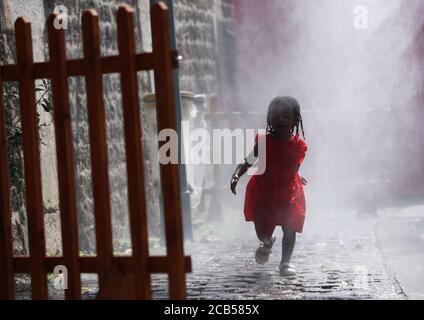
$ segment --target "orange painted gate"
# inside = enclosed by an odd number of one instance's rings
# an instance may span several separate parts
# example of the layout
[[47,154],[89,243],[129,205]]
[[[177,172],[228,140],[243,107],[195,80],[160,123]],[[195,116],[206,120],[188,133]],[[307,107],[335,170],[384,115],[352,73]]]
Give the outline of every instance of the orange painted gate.
[[[64,265],[68,271],[68,288],[65,292],[65,299],[81,299],[81,273],[98,273],[99,289],[97,298],[108,299],[151,299],[150,273],[168,273],[170,299],[186,299],[185,273],[191,271],[191,259],[184,257],[178,164],[161,165],[161,169],[167,252],[167,256],[155,257],[149,255],[141,135],[137,72],[144,70],[154,70],[157,102],[158,130],[166,128],[177,129],[174,104],[172,69],[177,66],[176,59],[177,53],[170,48],[170,38],[168,26],[168,9],[161,1],[151,7],[153,53],[136,53],[133,10],[127,6],[120,7],[117,13],[119,55],[102,57],[100,53],[100,40],[98,15],[93,9],[83,12],[82,27],[84,58],[67,61],[64,29],[54,29],[55,14],[48,19],[48,41],[50,56],[50,62],[35,63],[33,59],[31,24],[24,18],[19,18],[15,24],[17,64],[0,66],[0,299],[15,299],[14,273],[30,273],[33,299],[48,299],[47,273],[52,273],[56,265]],[[113,256],[111,215],[105,113],[103,98],[103,74],[120,73],[123,106],[128,183],[128,193],[132,256],[119,257]],[[85,76],[91,153],[95,225],[96,231],[97,255],[93,257],[79,257],[75,181],[72,144],[72,135],[68,80],[72,76]],[[51,78],[56,141],[63,257],[46,257],[39,145],[36,105],[35,79]],[[3,84],[6,80],[19,82],[20,108],[21,116],[29,242],[29,257],[14,257],[12,247],[11,215],[6,137],[4,123]]]

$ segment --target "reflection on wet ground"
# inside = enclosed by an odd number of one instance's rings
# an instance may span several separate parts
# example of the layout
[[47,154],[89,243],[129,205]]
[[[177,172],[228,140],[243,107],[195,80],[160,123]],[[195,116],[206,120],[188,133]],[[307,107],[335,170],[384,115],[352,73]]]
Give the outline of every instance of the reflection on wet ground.
[[[268,263],[263,266],[255,264],[254,253],[259,244],[251,224],[244,222],[221,225],[219,234],[215,237],[202,238],[186,245],[186,253],[192,256],[193,272],[186,275],[188,299],[405,299],[404,295],[397,285],[395,280],[386,270],[382,256],[375,239],[374,230],[378,217],[366,218],[358,217],[353,214],[337,215],[313,216],[308,219],[303,233],[299,235],[292,261],[298,272],[296,276],[284,278],[279,277],[278,267],[281,256],[281,230],[276,230],[277,239]],[[151,277],[153,299],[168,299],[168,290],[167,275],[154,273]],[[82,279],[84,299],[94,299],[97,289],[97,279],[92,275],[84,275]],[[23,299],[28,298],[29,284],[21,279],[18,288],[18,298]],[[63,299],[63,291],[55,290],[50,280],[50,299]]]

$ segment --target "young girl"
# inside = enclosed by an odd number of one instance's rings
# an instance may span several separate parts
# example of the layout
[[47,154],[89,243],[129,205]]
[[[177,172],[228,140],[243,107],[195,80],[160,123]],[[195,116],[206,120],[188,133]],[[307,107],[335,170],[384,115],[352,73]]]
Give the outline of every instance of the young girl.
[[296,270],[289,264],[294,247],[296,238],[296,232],[302,232],[306,208],[302,184],[306,185],[307,181],[299,176],[298,170],[306,154],[307,146],[305,142],[299,138],[299,125],[304,136],[302,119],[298,102],[293,97],[275,97],[268,107],[266,135],[257,135],[254,149],[242,164],[238,165],[231,179],[231,189],[234,195],[236,186],[240,178],[254,162],[248,159],[258,159],[258,140],[266,138],[266,171],[261,175],[254,175],[250,178],[246,190],[244,213],[246,221],[253,221],[257,236],[261,243],[255,254],[256,263],[266,264],[276,238],[272,236],[274,230],[277,225],[282,227],[284,233],[282,243],[282,259],[279,267],[281,276],[295,275]]

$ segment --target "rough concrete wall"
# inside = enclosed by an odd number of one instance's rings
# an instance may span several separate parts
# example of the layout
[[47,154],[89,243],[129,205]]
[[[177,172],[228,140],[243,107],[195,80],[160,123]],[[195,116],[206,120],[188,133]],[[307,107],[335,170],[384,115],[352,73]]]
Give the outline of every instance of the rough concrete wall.
[[[22,185],[17,177],[21,175],[23,171],[22,151],[19,145],[8,145],[8,149],[10,184],[10,190],[12,213],[13,250],[15,255],[26,255],[28,247],[27,242],[25,203],[24,194],[22,190]],[[15,50],[12,25],[10,17],[10,13],[7,2],[2,2],[0,7],[1,11],[0,29],[1,33],[0,43],[1,63],[9,64],[14,62]],[[1,125],[6,125],[6,131],[8,137],[13,135],[12,130],[5,124],[10,122],[18,114],[19,106],[12,103],[6,108],[7,104],[5,100],[5,115],[6,123]],[[8,89],[4,83],[3,88],[4,95]],[[9,88],[16,88],[16,84],[12,84]],[[13,171],[17,173],[14,175]]]
[[[232,0],[202,0],[198,1],[182,0],[174,0],[174,7],[177,41],[177,47],[186,60],[180,65],[181,90],[215,95],[232,84],[231,72],[232,60],[225,57],[227,48],[231,41],[232,19]],[[48,60],[47,37],[45,27],[45,20],[53,11],[56,5],[64,5],[68,10],[68,27],[66,34],[68,59],[82,57],[81,15],[86,8],[95,8],[99,14],[102,55],[117,55],[116,28],[116,10],[120,4],[127,3],[136,9],[136,28],[138,51],[151,51],[149,0],[129,0],[125,1],[111,0],[67,0],[63,1],[47,0],[34,0],[28,1],[10,0],[10,6],[14,16],[28,15],[33,24],[35,33],[34,44],[37,60]],[[107,126],[109,161],[109,172],[114,232],[114,238],[122,243],[128,240],[128,215],[126,169],[119,75],[106,75],[104,79],[104,98],[107,116]],[[83,77],[69,78],[74,140],[74,156],[76,165],[78,218],[81,250],[92,251],[95,247],[93,207],[91,176],[91,163],[86,105],[85,85]],[[57,188],[53,126],[49,115],[42,120],[48,121],[45,133],[41,133],[46,138],[46,146],[42,146],[42,157],[49,160],[43,160],[43,179],[49,178],[43,184],[48,214],[46,218],[49,245],[57,245],[48,251],[60,251],[60,231],[57,206]],[[154,182],[152,165],[145,157],[145,181],[149,222],[149,229],[154,233],[159,231],[159,208],[158,187]],[[151,74],[144,72],[139,74],[140,99],[144,93],[152,91],[153,81]],[[143,146],[145,153],[149,152],[148,134],[143,129]],[[146,115],[142,112],[142,123],[146,124]],[[223,56],[218,59],[218,53]]]
[[233,103],[236,95],[236,85],[235,80],[236,70],[235,49],[236,51],[235,39],[234,4],[232,0],[221,0],[219,4],[217,1],[215,13],[217,12],[215,21],[217,38],[216,42],[218,67],[218,80],[221,99],[224,103],[222,109],[231,108],[233,107]]
[[217,92],[218,88],[217,81],[217,67],[215,31],[214,24],[214,0],[201,0],[197,1],[187,0],[175,0],[174,5],[175,27],[176,35],[177,49],[184,59],[180,66],[180,89],[197,93],[206,93]]
[[234,7],[233,0],[201,0],[197,1],[185,0],[174,0],[174,11],[177,49],[184,59],[180,66],[180,89],[190,91],[196,94],[218,95],[224,100],[234,94],[234,42]]
[[[107,0],[97,1],[69,1],[35,0],[27,1],[11,0],[7,2],[9,20],[13,23],[18,16],[27,16],[32,23],[35,61],[48,60],[47,36],[45,26],[46,17],[52,13],[56,5],[64,5],[68,10],[68,28],[66,32],[68,58],[77,58],[82,56],[81,16],[84,9],[93,8],[98,11],[101,31],[101,45],[102,55],[117,55],[116,28],[116,11],[119,5],[125,3],[136,8],[135,20],[138,51],[151,51],[149,13],[144,10],[149,7],[148,0],[120,1]],[[128,217],[126,183],[126,170],[121,101],[119,75],[104,75],[104,99],[106,108],[109,161],[109,172],[114,233],[114,238],[119,244],[128,241]],[[90,251],[95,248],[93,208],[91,178],[91,164],[86,107],[85,82],[82,77],[69,79],[73,124],[74,146],[76,166],[78,213],[81,251]],[[41,123],[45,124],[39,132],[43,143],[40,148],[41,152],[44,203],[46,210],[45,220],[47,247],[48,253],[56,253],[61,251],[60,231],[57,190],[57,181],[54,130],[51,114],[46,114],[40,109]],[[148,201],[148,210],[152,217],[158,217],[149,224],[158,224],[159,207],[155,187],[149,183],[151,171],[146,163],[146,178],[147,198],[152,200]],[[140,95],[151,91],[149,74],[145,72],[139,74]],[[13,63],[13,30],[10,30],[6,43],[10,59],[9,63]],[[14,218],[23,231],[15,232],[20,234],[26,230],[24,209]],[[23,242],[24,235],[22,235],[17,242]],[[18,245],[21,252],[25,245]],[[146,37],[141,37],[141,30],[145,33]],[[140,8],[142,11],[142,20],[140,20]],[[17,199],[19,195],[15,194],[13,198]]]
[[[57,209],[58,205],[57,182],[54,136],[52,122],[52,116],[39,107],[38,111],[40,118],[40,153],[44,207],[46,212],[45,219],[47,253],[53,254],[60,250],[60,233],[55,232],[59,226],[58,213]],[[6,28],[2,29],[2,34],[6,40],[4,49],[8,58],[8,63],[15,63],[13,24],[16,19],[21,16],[26,16],[31,23],[32,28],[34,61],[45,61],[43,37],[45,16],[41,9],[43,5],[43,0],[33,0],[24,2],[17,0],[8,0],[3,2],[3,9],[2,16],[7,17],[8,23],[3,19]],[[17,203],[14,207],[14,225],[19,224],[24,233],[26,239],[26,221],[24,203],[21,210],[16,211],[18,207],[18,199],[22,197],[14,192],[12,202]],[[15,240],[15,249],[22,247],[22,241],[27,242],[20,238]],[[40,81],[36,81],[36,86],[40,85]],[[16,149],[12,152],[19,152]],[[15,251],[20,252],[20,249]]]
[[[124,141],[123,118],[121,99],[120,76],[115,74],[104,76],[104,99],[106,111],[109,165],[109,176],[111,196],[113,231],[116,249],[120,249],[121,244],[129,242],[128,233],[129,227],[128,218],[127,183]],[[93,206],[91,172],[91,164],[88,121],[86,106],[85,81],[81,77],[70,79],[70,98],[72,109],[75,158],[76,162],[77,186],[77,199],[80,233],[80,246],[82,251],[90,251],[95,247]],[[93,7],[99,15],[101,38],[101,53],[105,56],[118,54],[117,42],[116,12],[120,4],[127,4],[137,9],[141,1],[116,1],[110,0],[88,1],[64,1],[58,2],[49,0],[44,2],[46,14],[53,11],[55,4],[64,4],[68,10],[68,29],[66,30],[68,58],[82,57],[82,44],[81,17],[84,10]],[[138,52],[142,51],[141,30],[139,15],[136,10],[136,33],[138,48]],[[139,76],[142,91],[150,91],[150,82],[148,77],[145,73]],[[146,20],[142,25],[149,24]]]

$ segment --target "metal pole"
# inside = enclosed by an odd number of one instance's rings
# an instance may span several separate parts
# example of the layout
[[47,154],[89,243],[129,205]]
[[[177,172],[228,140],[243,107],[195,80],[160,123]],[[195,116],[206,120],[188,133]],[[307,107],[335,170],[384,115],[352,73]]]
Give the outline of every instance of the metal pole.
[[[190,194],[187,186],[186,171],[186,167],[182,160],[184,156],[183,143],[182,144],[183,138],[181,132],[181,122],[182,118],[181,113],[181,102],[178,69],[174,69],[173,72],[174,92],[174,96],[177,121],[176,125],[179,142],[180,147],[178,151],[178,155],[180,160],[179,170],[180,174],[180,182],[182,210],[183,218],[184,238],[187,240],[193,240],[192,223],[191,215]],[[150,6],[159,1],[165,2],[168,7],[169,13],[169,25],[171,40],[171,47],[176,50],[176,39],[174,19],[173,8],[173,0],[150,0]]]

